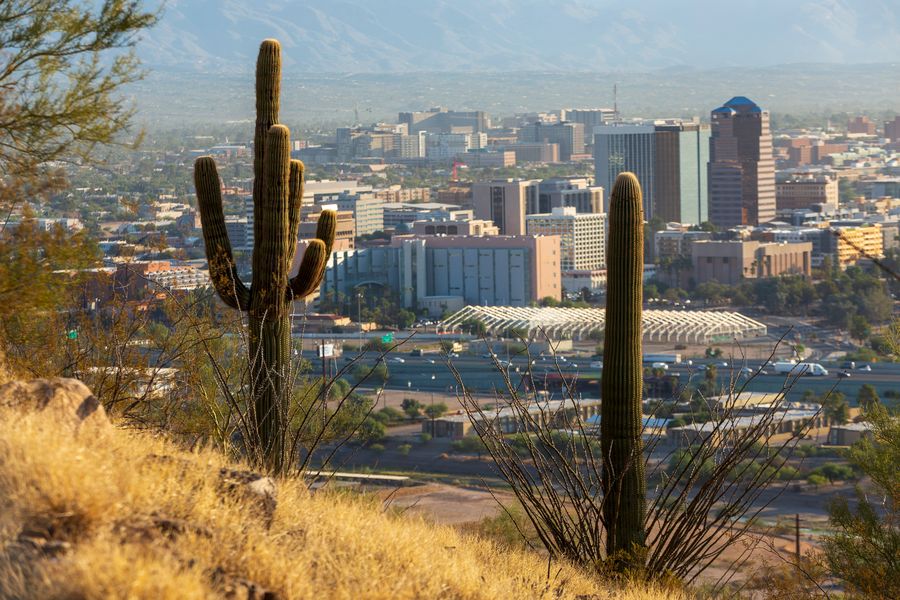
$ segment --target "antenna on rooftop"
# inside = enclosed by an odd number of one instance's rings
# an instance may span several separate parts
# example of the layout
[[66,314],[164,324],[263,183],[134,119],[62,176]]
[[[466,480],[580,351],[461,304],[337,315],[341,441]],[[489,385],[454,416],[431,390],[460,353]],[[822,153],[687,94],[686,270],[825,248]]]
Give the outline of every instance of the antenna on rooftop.
[[619,120],[619,115],[617,105],[617,85],[618,84],[614,83],[613,94],[614,116],[614,120],[617,121]]

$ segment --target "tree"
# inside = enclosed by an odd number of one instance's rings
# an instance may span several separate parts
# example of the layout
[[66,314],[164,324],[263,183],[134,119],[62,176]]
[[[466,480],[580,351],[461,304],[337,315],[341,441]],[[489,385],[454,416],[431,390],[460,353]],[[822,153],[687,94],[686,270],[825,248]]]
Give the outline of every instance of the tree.
[[156,14],[143,11],[138,0],[104,0],[100,2],[79,2],[75,0],[4,0],[0,5],[0,112],[0,180],[9,185],[31,177],[38,165],[65,159],[93,160],[96,146],[123,141],[123,134],[129,131],[134,109],[120,94],[122,87],[139,79],[142,75],[133,51],[138,33],[156,22]]
[[386,366],[383,361],[379,361],[378,363],[371,367],[365,365],[359,364],[352,370],[351,375],[358,383],[365,382],[377,385],[383,385],[389,379],[389,374]]
[[860,340],[864,340],[871,335],[871,327],[866,319],[861,315],[854,315],[850,318],[849,327],[849,334],[855,339]]
[[405,398],[402,400],[401,407],[402,411],[410,418],[415,418],[419,416],[422,408],[421,402],[411,398]]
[[845,498],[839,497],[832,501],[829,511],[833,532],[824,539],[824,550],[827,562],[832,572],[846,582],[851,590],[866,598],[900,598],[900,470],[896,469],[900,461],[900,417],[888,414],[882,407],[877,406],[866,416],[872,426],[872,439],[864,438],[849,450],[849,461],[871,478],[874,493],[867,494],[861,488],[857,490],[857,507],[853,510]]
[[434,419],[438,418],[445,414],[449,408],[445,403],[441,402],[436,404],[432,404],[425,406],[424,411],[427,417]]
[[397,324],[399,328],[403,329],[407,329],[414,323],[416,318],[415,314],[411,311],[404,309],[399,309],[397,316]]
[[560,305],[560,301],[555,298],[551,296],[545,296],[540,301],[540,305],[543,307],[555,307]]
[[829,420],[835,423],[842,424],[846,423],[850,419],[849,404],[845,395],[841,392],[831,392],[825,399],[823,405],[823,413]]
[[[97,158],[92,152],[97,146],[119,142],[127,131],[134,111],[120,95],[121,87],[141,76],[131,49],[137,33],[156,22],[156,15],[141,11],[137,1],[77,2],[73,0],[3,0],[0,4],[0,210],[0,324],[2,328],[0,346],[10,347],[31,366],[46,359],[53,338],[60,333],[49,323],[73,305],[85,282],[82,269],[97,266],[97,248],[84,232],[71,234],[59,229],[44,232],[37,228],[26,205],[23,220],[12,228],[6,222],[11,210],[25,198],[38,199],[63,185],[63,176],[46,165],[54,161],[72,160],[91,161]],[[65,270],[76,274],[71,277],[61,274]]]
[[818,487],[827,484],[828,482],[827,478],[817,473],[811,473],[807,478],[807,482],[811,485],[818,489]]
[[863,384],[860,388],[858,393],[857,400],[862,410],[867,413],[871,411],[876,406],[880,404],[880,399],[876,389],[870,384]]
[[364,419],[360,425],[356,433],[356,438],[363,443],[373,443],[378,442],[386,437],[386,430],[385,425],[374,417],[371,416]]
[[836,481],[847,481],[854,478],[854,472],[852,468],[844,464],[832,463],[827,463],[813,470],[810,475],[816,474],[825,477],[829,482],[833,483]]

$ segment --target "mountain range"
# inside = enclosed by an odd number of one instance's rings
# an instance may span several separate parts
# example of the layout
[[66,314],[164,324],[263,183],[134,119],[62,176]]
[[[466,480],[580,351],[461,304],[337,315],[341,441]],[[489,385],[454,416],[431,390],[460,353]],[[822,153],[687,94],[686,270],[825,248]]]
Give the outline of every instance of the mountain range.
[[880,63],[900,61],[900,13],[898,0],[691,0],[683,3],[670,0],[376,0],[167,0],[160,23],[145,35],[138,53],[150,69],[208,73],[235,73],[252,70],[259,41],[272,36],[283,43],[285,65],[291,72],[362,73],[505,71],[600,72],[635,71],[687,66],[696,68],[749,67],[796,63]]

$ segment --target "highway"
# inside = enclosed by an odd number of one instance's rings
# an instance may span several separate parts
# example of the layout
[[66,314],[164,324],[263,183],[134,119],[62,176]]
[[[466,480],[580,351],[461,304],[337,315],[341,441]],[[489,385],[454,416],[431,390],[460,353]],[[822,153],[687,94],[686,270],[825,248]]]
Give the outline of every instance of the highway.
[[[505,389],[502,375],[490,357],[462,355],[448,359],[439,354],[415,357],[405,353],[392,353],[386,357],[389,378],[385,388],[397,390],[403,389],[452,393],[457,383],[449,367],[448,361],[458,370],[467,388],[477,394],[490,394],[496,389]],[[900,364],[883,364],[873,363],[870,371],[842,369],[838,366],[825,364],[829,371],[828,376],[803,376],[796,381],[788,396],[792,400],[800,399],[807,388],[820,396],[833,388],[844,393],[852,401],[863,383],[874,385],[882,399],[889,390],[900,391]],[[757,373],[763,361],[753,360],[732,363],[719,359],[694,361],[692,366],[684,364],[670,366],[667,373],[678,376],[681,385],[692,381],[698,383],[704,379],[703,365],[716,364],[719,384],[724,387],[733,378],[748,391],[777,392],[786,386],[786,375],[773,373],[770,368],[753,376],[741,370],[745,368]],[[600,369],[591,367],[589,358],[566,357],[557,363],[565,375],[583,375],[599,379]],[[502,356],[497,359],[510,365],[507,369],[511,380],[517,384],[527,372],[527,358]],[[537,380],[557,371],[557,364],[552,359],[535,357],[531,375]],[[369,352],[359,362],[370,367],[378,358],[378,353]],[[338,362],[338,367],[345,365],[357,355],[348,351]],[[305,357],[312,361],[314,373],[320,370],[320,361],[310,353]],[[849,377],[838,377],[840,371],[848,371]]]

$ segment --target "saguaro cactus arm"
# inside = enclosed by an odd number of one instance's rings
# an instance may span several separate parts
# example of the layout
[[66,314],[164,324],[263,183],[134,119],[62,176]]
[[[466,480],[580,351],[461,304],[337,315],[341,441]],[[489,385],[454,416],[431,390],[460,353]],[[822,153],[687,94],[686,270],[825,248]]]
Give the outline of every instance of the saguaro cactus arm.
[[242,310],[249,309],[251,293],[238,276],[230,242],[226,230],[222,203],[221,186],[214,160],[208,156],[197,158],[194,168],[194,176],[206,252],[211,280],[218,294],[228,306]]
[[288,294],[290,300],[302,299],[317,289],[321,282],[332,250],[336,229],[336,212],[329,210],[325,210],[320,214],[317,226],[316,237],[307,248],[305,252],[296,276],[291,279]]
[[296,276],[291,279],[288,291],[288,300],[298,300],[304,298],[317,289],[323,276],[327,258],[325,244],[322,240],[314,239],[310,243],[305,252]]
[[299,226],[301,219],[303,193],[304,173],[304,164],[298,160],[291,160],[290,165],[289,190],[289,235],[292,242],[289,249],[289,258],[288,263],[292,265],[296,250],[296,241],[298,238]]

